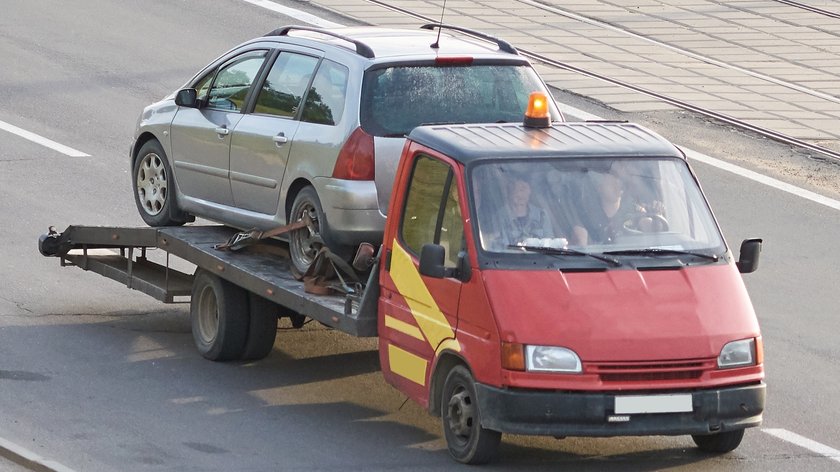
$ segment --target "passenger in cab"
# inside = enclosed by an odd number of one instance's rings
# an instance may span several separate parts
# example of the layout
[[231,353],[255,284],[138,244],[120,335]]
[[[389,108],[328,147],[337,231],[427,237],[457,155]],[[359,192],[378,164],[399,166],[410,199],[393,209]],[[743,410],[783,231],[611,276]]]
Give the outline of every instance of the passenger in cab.
[[503,249],[513,245],[525,245],[529,239],[536,239],[553,238],[554,236],[550,220],[546,211],[534,203],[531,198],[531,186],[523,176],[513,176],[507,183],[505,204],[494,215],[492,226],[495,230],[490,236],[491,246],[495,249]]

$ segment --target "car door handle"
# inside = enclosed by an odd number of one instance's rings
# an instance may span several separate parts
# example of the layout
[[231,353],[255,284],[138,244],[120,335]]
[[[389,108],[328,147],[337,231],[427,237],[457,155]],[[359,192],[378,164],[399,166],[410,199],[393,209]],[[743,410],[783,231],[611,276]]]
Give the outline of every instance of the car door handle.
[[215,128],[216,133],[220,135],[221,136],[225,136],[229,134],[230,134],[230,130],[226,127],[219,127]]
[[276,135],[272,138],[275,143],[279,146],[288,142],[288,138],[285,137],[283,133],[279,133],[281,134]]

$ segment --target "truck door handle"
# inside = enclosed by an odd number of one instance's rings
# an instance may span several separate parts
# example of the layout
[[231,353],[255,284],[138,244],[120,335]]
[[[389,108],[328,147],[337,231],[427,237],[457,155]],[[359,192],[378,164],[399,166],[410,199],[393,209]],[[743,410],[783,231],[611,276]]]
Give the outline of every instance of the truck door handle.
[[216,133],[220,135],[220,137],[230,134],[230,131],[227,127],[224,126],[215,128]]
[[281,132],[272,138],[275,143],[279,147],[288,142],[288,138],[285,137],[284,133]]

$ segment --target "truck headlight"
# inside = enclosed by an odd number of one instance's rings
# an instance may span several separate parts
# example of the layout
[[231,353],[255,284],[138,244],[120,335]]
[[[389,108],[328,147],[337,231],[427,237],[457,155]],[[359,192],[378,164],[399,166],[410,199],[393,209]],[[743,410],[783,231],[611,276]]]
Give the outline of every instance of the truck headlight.
[[718,368],[728,368],[752,365],[756,365],[756,353],[755,338],[751,338],[727,343],[722,349],[718,358]]
[[526,345],[526,371],[558,372],[569,373],[578,373],[582,372],[582,364],[577,354],[569,349],[561,347]]

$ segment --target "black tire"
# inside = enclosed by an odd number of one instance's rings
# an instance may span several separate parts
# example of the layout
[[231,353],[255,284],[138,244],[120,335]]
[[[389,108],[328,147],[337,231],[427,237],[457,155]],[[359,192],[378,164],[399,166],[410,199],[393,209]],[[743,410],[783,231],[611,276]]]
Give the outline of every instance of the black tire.
[[467,464],[483,464],[494,460],[497,454],[501,438],[501,433],[483,428],[481,424],[481,416],[477,400],[474,381],[468,369],[461,364],[453,368],[446,377],[443,389],[441,403],[441,415],[445,438],[450,453],[455,460]]
[[305,273],[314,260],[319,250],[326,245],[322,234],[326,229],[324,213],[320,201],[314,188],[308,185],[299,191],[293,203],[290,215],[289,222],[299,221],[307,212],[311,222],[309,227],[294,231],[289,234],[289,245],[290,255],[294,268],[301,274]]
[[700,450],[711,453],[727,453],[732,451],[737,448],[740,444],[744,435],[744,429],[730,431],[707,435],[692,435],[692,438]]
[[236,360],[242,357],[248,334],[249,323],[248,300],[247,291],[228,282],[209,272],[198,270],[194,278],[190,310],[193,339],[198,350],[205,359],[216,361]]
[[153,139],[143,144],[138,153],[133,166],[132,183],[135,202],[141,217],[147,225],[154,227],[182,225],[191,219],[177,205],[174,175],[165,152],[158,141]]
[[248,335],[241,358],[243,360],[256,360],[263,359],[271,353],[275,341],[278,322],[279,308],[275,303],[260,296],[249,292],[248,296],[249,316],[249,322]]

